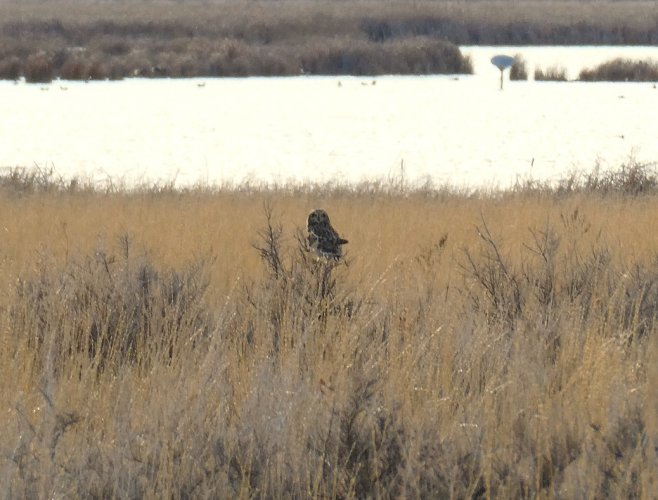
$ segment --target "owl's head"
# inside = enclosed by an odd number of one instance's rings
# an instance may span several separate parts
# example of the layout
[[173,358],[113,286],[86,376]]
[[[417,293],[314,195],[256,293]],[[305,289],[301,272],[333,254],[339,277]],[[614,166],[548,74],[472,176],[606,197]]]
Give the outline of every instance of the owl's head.
[[321,209],[316,209],[309,214],[307,223],[309,227],[311,227],[329,224],[329,217],[325,210]]

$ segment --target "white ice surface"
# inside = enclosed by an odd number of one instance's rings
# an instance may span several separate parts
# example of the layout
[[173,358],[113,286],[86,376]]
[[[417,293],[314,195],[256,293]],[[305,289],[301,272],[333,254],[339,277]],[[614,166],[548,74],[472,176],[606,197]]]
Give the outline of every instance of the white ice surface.
[[531,74],[535,67],[564,66],[569,78],[576,78],[580,70],[616,56],[658,59],[658,47],[462,47],[463,52],[472,56],[475,68],[473,76],[235,78],[164,80],[129,79],[117,82],[55,82],[47,85],[0,82],[0,167],[52,167],[59,175],[142,182],[174,181],[179,185],[228,181],[362,181],[398,176],[403,162],[406,180],[473,186],[505,186],[518,179],[559,179],[575,169],[590,170],[599,160],[603,168],[614,168],[633,155],[640,161],[658,161],[658,91],[652,83],[509,82],[505,74],[505,90],[499,91],[499,71],[489,61],[494,54],[523,54]]

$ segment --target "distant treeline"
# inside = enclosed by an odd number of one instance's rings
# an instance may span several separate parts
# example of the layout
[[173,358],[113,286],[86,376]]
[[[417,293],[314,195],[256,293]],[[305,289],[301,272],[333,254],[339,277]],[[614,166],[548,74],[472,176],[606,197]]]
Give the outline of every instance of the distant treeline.
[[239,2],[97,2],[77,0],[55,0],[47,2],[11,2],[0,4],[0,78],[15,79],[24,76],[31,81],[48,81],[53,78],[78,79],[122,78],[131,76],[168,77],[319,74],[411,74],[468,73],[472,71],[470,63],[458,50],[457,45],[602,45],[658,45],[658,20],[653,2],[510,1],[441,2],[425,0],[411,4],[400,0],[386,1],[358,0],[354,2],[295,0]]

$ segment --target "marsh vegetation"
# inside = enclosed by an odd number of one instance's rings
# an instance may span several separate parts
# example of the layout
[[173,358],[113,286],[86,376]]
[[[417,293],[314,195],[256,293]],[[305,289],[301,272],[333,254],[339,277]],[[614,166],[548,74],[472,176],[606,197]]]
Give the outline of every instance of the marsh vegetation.
[[472,2],[440,2],[425,0],[411,5],[407,2],[359,0],[355,2],[295,0],[269,1],[151,2],[104,2],[88,0],[50,0],[39,2],[7,1],[0,4],[0,77],[12,80],[24,75],[28,81],[42,82],[59,77],[65,79],[114,79],[134,76],[165,77],[273,75],[320,74],[410,74],[471,73],[471,65],[455,46],[465,45],[655,45],[658,41],[654,2],[647,1],[606,1],[602,2],[546,1],[504,2],[483,0]]
[[528,80],[527,63],[524,58],[521,54],[516,54],[514,57],[514,62],[510,68],[509,76],[510,80]]
[[587,68],[582,70],[579,75],[579,79],[583,81],[601,81],[632,82],[658,82],[658,61],[650,59],[648,60],[636,60],[624,58],[615,58],[592,68]]
[[546,69],[542,69],[540,66],[535,67],[534,76],[535,81],[567,81],[566,73],[566,69],[558,66],[552,66]]
[[[310,498],[650,497],[658,481],[658,238],[654,230],[658,201],[656,165],[629,161],[616,169],[575,174],[552,184],[527,180],[502,191],[409,185],[401,175],[386,182],[176,187],[174,183],[132,186],[58,177],[50,170],[9,168],[0,177],[0,449],[0,482],[7,497]],[[33,81],[159,76],[283,74],[470,71],[455,44],[508,44],[559,43],[656,44],[654,2],[419,2],[410,8],[407,2],[102,2],[58,0],[50,2],[3,2],[0,6],[0,77]],[[309,210],[323,207],[350,243],[343,261],[329,264],[309,254],[303,228]]]
[[[657,324],[658,242],[653,229],[658,208],[658,180],[653,166],[631,162],[613,171],[575,175],[553,186],[529,182],[505,191],[467,191],[406,187],[402,181],[384,184],[174,189],[170,186],[92,188],[83,181],[60,180],[47,171],[13,170],[0,177],[0,275],[4,284],[0,298],[1,475],[5,491],[12,497],[209,497],[580,497],[648,497],[654,490],[658,472]],[[324,207],[350,243],[344,264],[328,267],[305,252],[303,227],[309,209]]]

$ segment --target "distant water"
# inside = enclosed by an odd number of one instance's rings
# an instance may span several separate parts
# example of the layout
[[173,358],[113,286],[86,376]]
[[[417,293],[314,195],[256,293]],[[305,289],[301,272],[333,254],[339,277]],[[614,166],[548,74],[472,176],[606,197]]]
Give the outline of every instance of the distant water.
[[103,182],[109,179],[130,182],[175,182],[179,185],[221,182],[307,182],[380,180],[399,176],[402,164],[407,181],[466,186],[504,187],[518,179],[556,180],[575,169],[590,170],[598,161],[603,169],[615,167],[632,156],[642,161],[658,161],[658,91],[652,83],[509,82],[499,91],[499,71],[488,61],[495,54],[523,54],[531,75],[535,67],[564,66],[569,78],[576,78],[580,70],[617,56],[636,58],[658,57],[657,47],[462,47],[474,59],[474,76],[423,76],[242,78],[159,80],[132,79],[116,82],[54,82],[48,85],[0,82],[0,167],[25,166],[51,167],[65,177],[80,175]]

